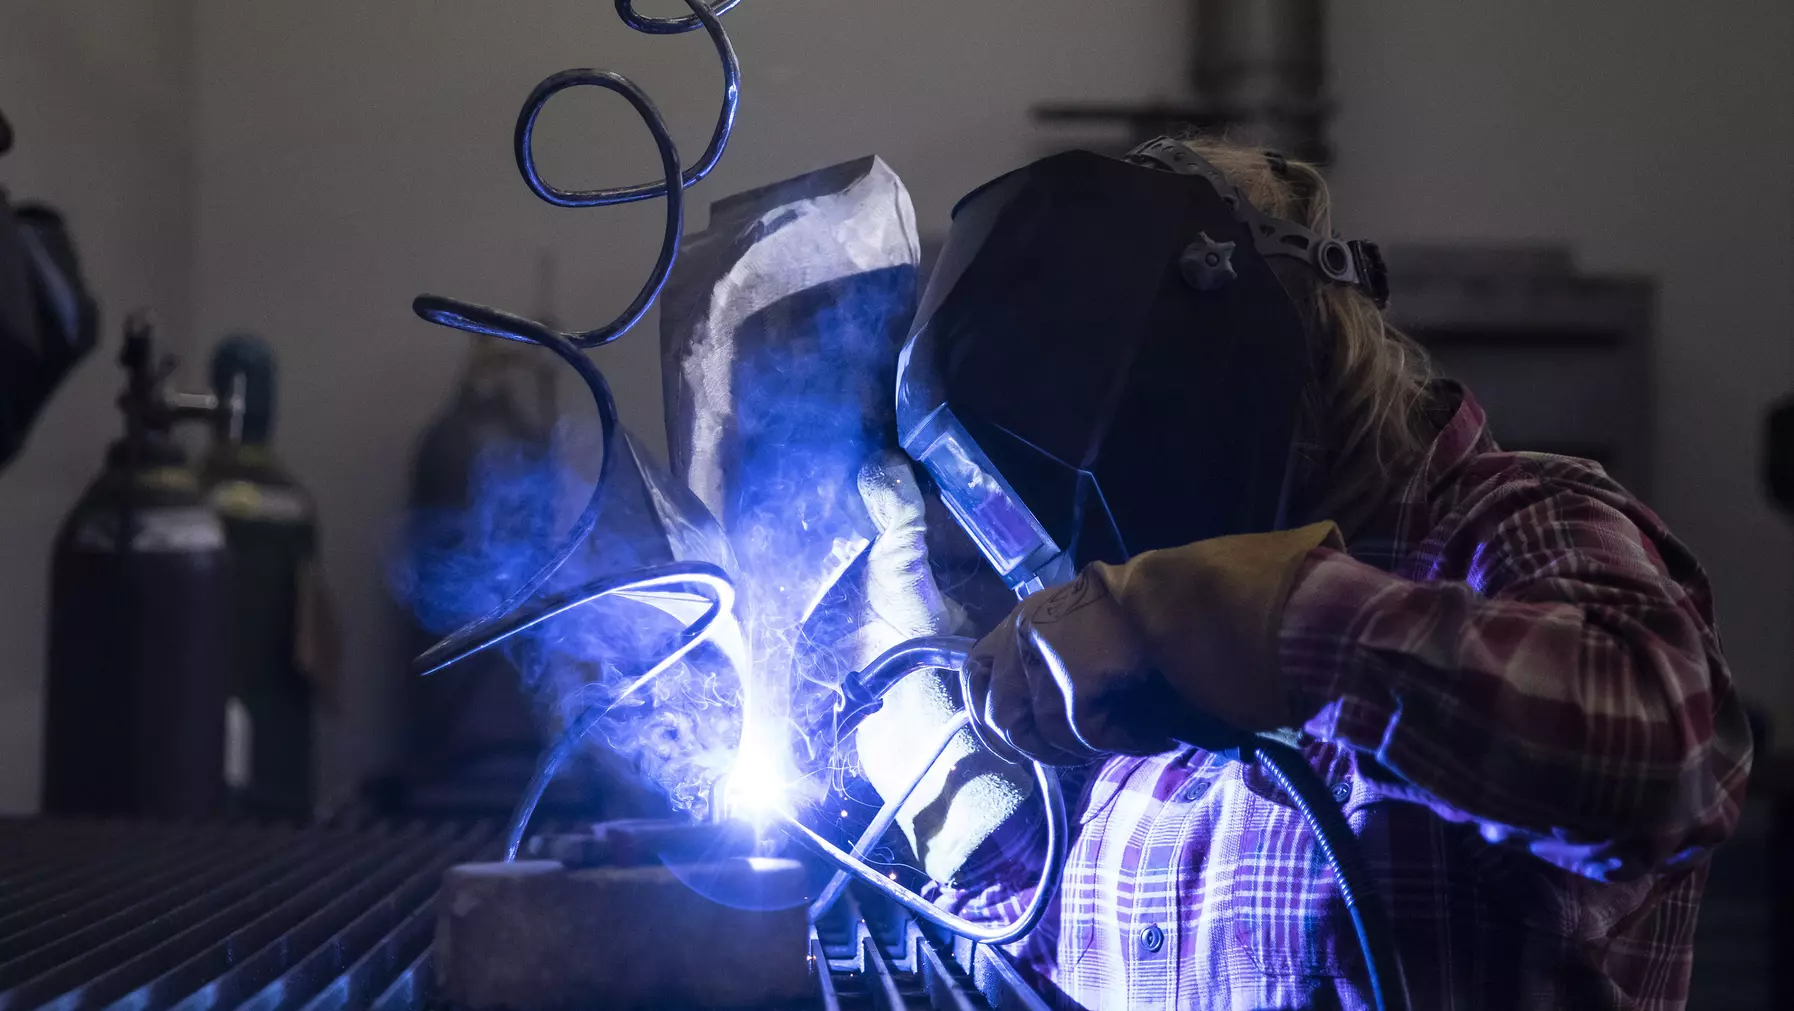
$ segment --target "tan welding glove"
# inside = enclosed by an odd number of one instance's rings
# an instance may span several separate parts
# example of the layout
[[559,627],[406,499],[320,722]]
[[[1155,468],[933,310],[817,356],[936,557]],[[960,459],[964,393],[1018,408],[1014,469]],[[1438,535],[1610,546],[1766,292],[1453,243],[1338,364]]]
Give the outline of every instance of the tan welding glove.
[[[924,538],[924,500],[905,456],[892,453],[869,462],[860,474],[860,493],[879,532],[868,553],[867,594],[870,613],[863,624],[860,667],[891,646],[911,638],[954,633],[964,615],[940,592],[930,569]],[[1031,774],[978,748],[971,732],[960,732],[897,817],[928,875],[938,881],[947,881],[981,843],[1022,806],[1034,788]],[[884,798],[910,783],[960,707],[956,672],[924,671],[913,674],[887,694],[882,709],[864,722],[856,735],[860,762],[866,777]]]
[[1318,546],[1342,547],[1337,529],[1330,521],[1292,530],[1216,538],[1176,548],[1145,553],[1122,565],[1090,564],[1074,582],[1036,594],[974,649],[964,675],[962,692],[970,700],[975,730],[989,749],[1013,761],[1030,758],[1062,764],[1106,754],[1152,754],[1182,742],[1212,746],[1216,727],[1246,732],[1277,728],[1289,721],[1277,670],[1277,637],[1284,609],[1305,558]]

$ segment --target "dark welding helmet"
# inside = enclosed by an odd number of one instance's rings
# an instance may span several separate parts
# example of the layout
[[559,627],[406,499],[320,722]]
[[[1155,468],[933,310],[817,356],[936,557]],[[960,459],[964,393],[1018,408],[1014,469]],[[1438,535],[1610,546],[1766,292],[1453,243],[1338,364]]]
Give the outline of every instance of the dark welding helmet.
[[901,445],[929,472],[949,510],[1013,590],[1022,595],[1064,580],[1089,561],[1121,562],[1141,552],[1223,535],[1276,529],[1282,523],[1303,391],[1311,368],[1307,319],[1296,298],[1317,283],[1356,285],[1382,304],[1387,291],[1374,245],[1320,237],[1295,223],[1262,215],[1211,165],[1178,142],[1161,138],[1118,159],[1081,151],[1055,155],[994,180],[961,200],[899,363],[897,417]]

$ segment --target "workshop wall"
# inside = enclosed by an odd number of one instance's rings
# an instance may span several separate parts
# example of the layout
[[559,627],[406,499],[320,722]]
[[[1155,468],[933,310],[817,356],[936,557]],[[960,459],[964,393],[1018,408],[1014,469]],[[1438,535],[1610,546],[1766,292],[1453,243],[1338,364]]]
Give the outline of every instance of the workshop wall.
[[[535,201],[515,177],[508,141],[517,103],[545,73],[590,64],[635,75],[672,121],[688,161],[704,145],[714,112],[719,72],[703,37],[647,38],[623,29],[605,5],[570,2],[277,6],[200,0],[200,197],[196,300],[205,332],[251,325],[278,342],[287,371],[283,449],[322,502],[328,563],[344,607],[355,702],[338,735],[333,781],[383,760],[400,660],[381,586],[379,559],[396,521],[410,440],[442,401],[462,360],[462,338],[416,322],[406,303],[424,289],[533,309],[538,250],[552,248],[561,260],[555,310],[579,327],[610,316],[630,297],[656,254],[660,205],[562,212]],[[1336,6],[1332,28],[1342,221],[1385,238],[1566,241],[1591,269],[1650,273],[1661,280],[1659,507],[1711,566],[1739,680],[1794,728],[1794,544],[1757,489],[1755,463],[1759,411],[1793,383],[1790,225],[1794,12],[1779,0],[1703,5],[1647,0],[1616,21],[1611,4],[1409,0]],[[1072,138],[1031,124],[1030,105],[1060,98],[1123,99],[1184,94],[1189,5],[1175,0],[1045,0],[1027,5],[912,0],[901,5],[796,0],[745,6],[730,19],[747,81],[738,137],[719,171],[694,194],[692,227],[701,227],[709,199],[834,161],[878,151],[911,186],[925,231],[940,228],[953,199],[981,180]],[[576,93],[556,100],[539,130],[549,177],[574,185],[653,177],[656,166],[644,132],[616,98]],[[633,338],[599,352],[629,424],[653,442],[661,430],[654,319]]]
[[1772,710],[1781,748],[1794,747],[1794,551],[1789,520],[1771,511],[1759,477],[1762,417],[1770,402],[1794,390],[1794,106],[1794,5],[1782,0],[1735,0],[1704,4],[1654,0],[1622,4],[1528,0],[1491,4],[1466,0],[1406,0],[1382,3],[1337,3],[1333,29],[1340,163],[1335,174],[1345,222],[1390,239],[1558,240],[1571,245],[1586,270],[1650,275],[1658,281],[1656,477],[1652,503],[1710,571],[1729,661],[1744,692]]
[[[196,0],[191,81],[186,77],[186,6],[135,0],[92,16],[31,0],[0,35],[0,99],[19,126],[21,150],[0,163],[0,181],[68,205],[109,310],[153,300],[177,323],[188,291],[203,347],[228,327],[262,331],[283,356],[278,447],[320,501],[326,565],[343,613],[350,697],[346,716],[327,725],[325,789],[341,789],[391,756],[403,659],[382,563],[399,519],[411,442],[446,397],[465,354],[465,339],[413,319],[408,300],[426,289],[536,311],[536,262],[547,248],[560,259],[553,309],[574,326],[609,318],[635,291],[657,252],[660,204],[566,212],[538,203],[514,176],[509,137],[518,102],[543,75],[570,66],[601,66],[637,77],[669,117],[688,160],[704,146],[720,76],[703,37],[647,38],[621,27],[607,4],[567,0],[280,4]],[[1647,273],[1660,279],[1658,506],[1712,568],[1728,645],[1742,684],[1794,729],[1794,542],[1759,494],[1755,474],[1759,413],[1793,383],[1794,194],[1784,172],[1794,157],[1794,10],[1782,0],[1696,5],[1659,0],[1623,5],[1539,1],[1397,0],[1333,5],[1336,176],[1344,226],[1382,238],[1568,242],[1591,270]],[[925,231],[938,231],[954,198],[988,176],[1076,138],[1031,124],[1029,106],[1052,99],[1133,99],[1184,94],[1189,4],[1179,0],[854,3],[791,0],[746,4],[728,20],[744,62],[745,96],[737,139],[719,171],[694,193],[690,227],[702,227],[709,200],[823,164],[877,151],[910,184]],[[86,479],[113,424],[111,368],[95,359],[58,403],[27,459],[0,480],[0,561],[13,579],[0,620],[0,810],[26,806],[35,793],[44,557],[51,527]],[[646,134],[617,99],[576,93],[556,100],[539,130],[546,173],[566,186],[655,176]],[[596,357],[614,382],[624,419],[653,444],[661,438],[655,319]],[[57,122],[55,155],[32,144],[40,121]],[[50,50],[59,44],[85,56],[71,63]],[[197,152],[187,173],[188,114]],[[567,387],[571,414],[591,415]]]
[[39,789],[46,606],[51,541],[64,514],[99,470],[106,446],[123,428],[112,401],[123,382],[117,365],[118,327],[127,313],[139,306],[153,307],[164,325],[168,350],[181,351],[190,324],[193,171],[192,4],[186,0],[113,0],[102,5],[49,0],[8,0],[0,17],[0,106],[16,130],[16,148],[0,159],[0,183],[14,200],[42,199],[65,212],[102,311],[104,342],[74,374],[40,418],[26,450],[0,477],[0,700],[0,814],[34,810]]

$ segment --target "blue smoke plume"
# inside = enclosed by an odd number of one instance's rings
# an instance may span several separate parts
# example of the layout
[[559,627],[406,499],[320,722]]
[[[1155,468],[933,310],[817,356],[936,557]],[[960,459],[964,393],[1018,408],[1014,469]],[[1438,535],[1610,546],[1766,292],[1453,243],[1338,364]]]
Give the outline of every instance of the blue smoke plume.
[[[855,633],[865,607],[861,575],[873,528],[858,494],[857,473],[866,460],[894,442],[891,406],[896,353],[915,295],[915,269],[902,267],[849,276],[780,301],[746,321],[728,379],[735,389],[729,501],[714,521],[685,489],[623,437],[598,529],[544,592],[667,561],[696,559],[720,563],[732,574],[739,594],[736,613],[721,634],[640,690],[625,696],[623,688],[670,651],[703,604],[698,598],[600,599],[501,644],[551,735],[593,705],[607,708],[590,739],[623,759],[677,809],[705,816],[715,784],[741,761],[744,729],[756,724],[800,781],[788,784],[794,799],[817,799],[840,770],[831,722],[840,684],[854,666]],[[553,506],[563,490],[563,472],[553,459],[518,443],[486,445],[472,470],[467,508],[415,512],[393,579],[397,594],[432,631],[446,632],[497,604],[546,558],[558,533]]]
[[[740,684],[733,664],[716,648],[707,646],[627,698],[621,690],[675,647],[685,626],[702,608],[678,598],[658,604],[607,597],[494,645],[510,662],[548,740],[590,705],[612,707],[592,733],[592,740],[619,757],[677,809],[703,813],[707,786],[729,765],[739,737]],[[560,462],[540,447],[522,441],[490,440],[479,446],[467,478],[467,507],[416,509],[409,515],[405,539],[390,569],[394,593],[430,632],[442,635],[487,612],[532,575],[550,553],[561,530],[555,507],[567,484]],[[597,578],[671,560],[651,499],[632,460],[613,469],[600,531],[555,575],[544,594],[566,590]]]

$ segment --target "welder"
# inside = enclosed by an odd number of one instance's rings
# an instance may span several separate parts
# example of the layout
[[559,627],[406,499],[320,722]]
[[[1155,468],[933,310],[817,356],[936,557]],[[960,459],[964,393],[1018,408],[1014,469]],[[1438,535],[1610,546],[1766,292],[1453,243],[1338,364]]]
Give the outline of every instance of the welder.
[[[1367,1007],[1363,965],[1336,881],[1289,798],[1237,746],[1248,734],[1291,732],[1344,809],[1391,917],[1414,1008],[1678,1008],[1684,1004],[1706,855],[1734,829],[1750,760],[1749,729],[1720,650],[1707,580],[1695,559],[1649,509],[1588,460],[1500,449],[1471,391],[1431,375],[1423,352],[1384,318],[1388,281],[1374,245],[1336,238],[1321,173],[1273,152],[1199,139],[1153,141],[1120,159],[1073,151],[995,179],[961,201],[899,366],[898,435],[964,532],[1023,602],[981,638],[963,672],[917,675],[894,690],[857,736],[866,776],[887,795],[915,774],[916,751],[963,703],[973,724],[899,816],[937,904],[975,921],[1011,919],[1036,887],[1039,833],[1025,758],[1060,766],[1072,806],[1070,855],[1053,908],[1014,954],[1071,1005],[1093,1008]],[[873,606],[903,636],[965,631],[928,572],[921,487],[902,459],[868,467],[861,488],[883,534],[871,553]]]

